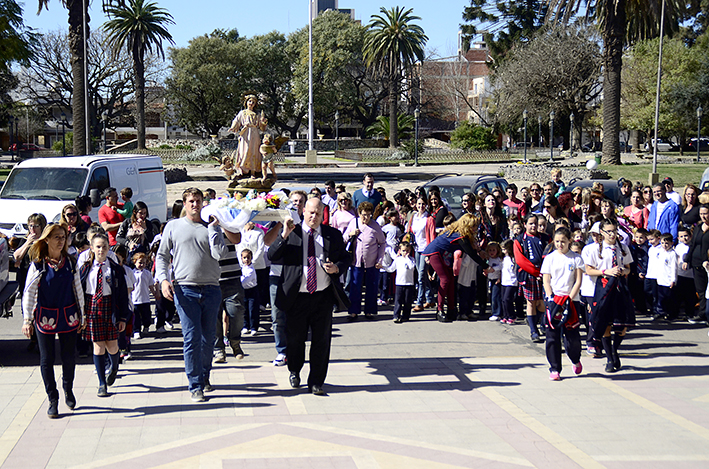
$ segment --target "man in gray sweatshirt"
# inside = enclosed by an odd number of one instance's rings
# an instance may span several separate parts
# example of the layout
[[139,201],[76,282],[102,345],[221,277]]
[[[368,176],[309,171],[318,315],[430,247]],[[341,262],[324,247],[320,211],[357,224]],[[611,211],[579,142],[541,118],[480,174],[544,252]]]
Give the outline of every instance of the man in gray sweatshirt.
[[204,392],[212,390],[209,378],[217,317],[221,301],[221,291],[219,286],[220,270],[219,262],[227,253],[224,237],[217,220],[211,221],[207,227],[201,220],[201,210],[203,202],[203,194],[198,188],[188,188],[183,193],[183,199],[186,216],[169,222],[165,227],[156,259],[156,276],[161,285],[162,294],[169,299],[174,299],[181,323],[184,342],[183,347],[185,367],[193,402],[205,402]]

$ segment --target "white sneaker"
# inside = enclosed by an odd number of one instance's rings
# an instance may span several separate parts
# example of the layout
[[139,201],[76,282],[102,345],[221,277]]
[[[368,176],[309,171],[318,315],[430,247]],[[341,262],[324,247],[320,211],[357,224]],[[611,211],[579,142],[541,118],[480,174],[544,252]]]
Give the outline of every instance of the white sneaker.
[[251,337],[256,336],[258,332],[256,331],[258,330],[250,330],[249,333]]
[[221,350],[216,350],[214,353],[214,363],[226,363],[226,356],[225,351]]
[[132,355],[129,351],[120,357],[124,360],[128,360],[132,358]]
[[499,321],[499,316],[496,316],[494,315],[489,318],[489,321]]
[[134,332],[133,337],[134,340],[141,339],[142,337],[141,333],[139,332]]
[[165,333],[166,331],[165,327],[161,327],[156,330],[157,333]]
[[165,329],[168,330],[172,330],[174,329],[174,325],[170,322],[166,322],[164,326]]
[[241,331],[241,335],[247,335],[249,332],[250,331],[246,328],[243,328]]
[[276,358],[272,363],[275,366],[282,366],[286,365],[287,361],[286,359],[286,355],[279,353]]

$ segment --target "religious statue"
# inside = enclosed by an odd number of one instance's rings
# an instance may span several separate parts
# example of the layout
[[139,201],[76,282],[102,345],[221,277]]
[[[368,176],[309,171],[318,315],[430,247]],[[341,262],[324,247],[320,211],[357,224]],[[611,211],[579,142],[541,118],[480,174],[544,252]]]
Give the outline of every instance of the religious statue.
[[245,98],[245,105],[246,109],[241,110],[234,119],[228,131],[238,134],[238,146],[236,156],[234,163],[237,178],[246,177],[256,177],[256,173],[261,171],[262,157],[259,149],[261,142],[260,131],[265,131],[268,121],[264,116],[262,111],[259,117],[254,110],[258,102],[258,98],[254,95],[247,95]]

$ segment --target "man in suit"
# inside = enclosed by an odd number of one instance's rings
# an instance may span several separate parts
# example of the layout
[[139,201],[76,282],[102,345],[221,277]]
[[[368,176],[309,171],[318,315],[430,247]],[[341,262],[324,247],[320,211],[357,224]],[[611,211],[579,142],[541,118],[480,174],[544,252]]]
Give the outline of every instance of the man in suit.
[[344,272],[351,260],[345,248],[342,236],[338,230],[322,224],[324,207],[320,199],[312,198],[305,205],[302,224],[295,225],[292,219],[287,219],[283,231],[270,246],[268,256],[272,262],[283,266],[275,300],[276,306],[286,313],[287,354],[290,386],[297,389],[300,385],[300,374],[305,358],[305,344],[309,328],[311,332],[310,369],[308,380],[308,391],[316,395],[325,395],[323,385],[326,377],[330,353],[333,305],[337,304],[341,310],[349,307],[348,300],[339,280],[339,272]]
[[376,208],[382,201],[382,196],[378,191],[374,189],[374,176],[370,173],[366,173],[363,178],[363,187],[354,192],[352,197],[353,201],[353,207],[357,213],[356,216],[359,216],[357,211],[360,203],[366,201],[371,203]]

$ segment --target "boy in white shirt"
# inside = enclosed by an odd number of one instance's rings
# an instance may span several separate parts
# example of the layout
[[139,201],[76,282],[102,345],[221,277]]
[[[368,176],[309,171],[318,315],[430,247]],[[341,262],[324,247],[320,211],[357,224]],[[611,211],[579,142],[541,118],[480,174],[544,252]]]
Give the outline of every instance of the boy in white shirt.
[[673,295],[673,290],[677,282],[678,264],[677,254],[673,247],[673,236],[669,233],[661,235],[661,250],[658,251],[656,265],[657,263],[657,290],[658,294],[657,303],[658,314],[653,318],[653,321],[665,318],[671,318],[677,316]]
[[478,318],[473,312],[473,305],[475,301],[477,272],[478,268],[478,264],[469,256],[462,251],[456,251],[454,254],[454,275],[457,279],[459,308],[458,320],[468,320],[473,321]]
[[413,255],[413,248],[408,242],[400,242],[399,247],[398,256],[393,259],[391,265],[387,268],[387,272],[396,272],[395,279],[395,293],[393,319],[394,323],[400,323],[409,320],[416,291],[415,292],[414,281],[416,264]]
[[582,365],[580,361],[581,349],[579,330],[580,323],[578,312],[581,307],[579,294],[584,266],[581,256],[570,251],[571,233],[567,228],[561,227],[555,231],[553,239],[555,250],[545,257],[539,272],[543,275],[543,285],[546,296],[545,301],[547,320],[548,324],[546,338],[546,353],[550,366],[550,380],[559,381],[562,368],[561,361],[561,340],[563,331],[564,347],[568,356],[572,362],[574,373],[578,375],[582,370]]
[[152,322],[152,316],[150,304],[150,293],[152,292],[156,299],[159,299],[159,291],[151,273],[146,267],[147,257],[145,253],[138,253],[133,256],[132,261],[135,266],[133,273],[136,281],[134,289],[132,293],[132,299],[134,306],[134,323],[135,325],[133,338],[138,339],[142,337],[141,332],[141,326],[144,333],[148,332],[149,326]]
[[260,301],[257,277],[256,271],[252,262],[252,251],[244,248],[241,252],[241,261],[242,273],[240,278],[244,291],[245,297],[244,301],[245,307],[244,329],[242,329],[242,336],[248,333],[252,336],[256,335],[259,327],[260,317]]
[[513,243],[511,239],[503,242],[501,247],[504,255],[501,270],[501,278],[500,282],[502,287],[501,300],[502,319],[501,323],[511,325],[515,323],[516,316],[515,309],[515,299],[517,295],[518,288],[517,271],[517,266],[514,260]]
[[[594,337],[590,306],[592,304],[596,286],[597,276],[590,276],[584,271],[582,278],[580,293],[584,300],[586,306],[585,313],[587,332],[586,349],[586,353],[595,358],[601,358],[603,355],[602,351],[603,347],[601,341]],[[583,248],[581,254],[582,259],[585,265],[589,264],[589,260],[592,256],[594,251],[598,251],[599,243],[603,241],[600,232],[600,222],[595,222],[589,232],[589,237],[593,240]]]
[[[675,248],[678,258],[678,272],[677,283],[675,289],[675,299],[677,300],[676,309],[676,313],[678,313],[682,304],[684,304],[684,310],[687,318],[694,318],[696,314],[697,295],[692,267],[683,262],[684,257],[688,252],[690,247],[691,231],[689,228],[681,227],[678,230],[678,243]],[[676,317],[667,317],[671,320],[676,319]],[[686,265],[687,268],[682,268]]]

